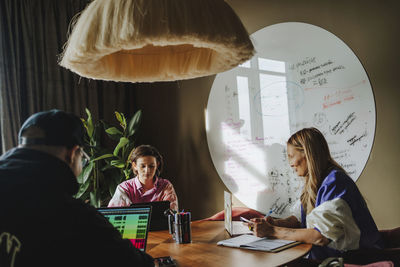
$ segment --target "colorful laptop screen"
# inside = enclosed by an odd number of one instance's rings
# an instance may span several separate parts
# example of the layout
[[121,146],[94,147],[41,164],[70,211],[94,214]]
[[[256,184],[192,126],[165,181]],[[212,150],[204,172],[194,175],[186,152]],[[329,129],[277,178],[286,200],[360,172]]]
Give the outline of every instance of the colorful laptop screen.
[[135,247],[143,251],[145,251],[151,211],[151,207],[122,207],[120,208],[99,208],[98,211],[104,215],[110,222],[121,234],[124,239],[129,239]]

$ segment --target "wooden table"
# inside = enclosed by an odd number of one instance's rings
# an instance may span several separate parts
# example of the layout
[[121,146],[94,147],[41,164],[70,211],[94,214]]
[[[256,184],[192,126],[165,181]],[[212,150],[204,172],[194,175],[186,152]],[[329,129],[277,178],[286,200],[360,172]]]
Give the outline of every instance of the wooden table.
[[230,267],[241,266],[249,267],[256,266],[277,266],[291,262],[305,255],[311,248],[311,244],[302,244],[276,253],[272,253],[260,251],[254,251],[243,249],[218,246],[217,242],[221,240],[229,238],[228,233],[224,230],[224,221],[196,221],[191,223],[192,231],[192,243],[188,244],[177,244],[172,238],[168,231],[159,231],[149,232],[146,252],[154,257],[169,256],[173,257],[177,262],[179,267],[200,266],[212,267],[217,266],[226,266]]

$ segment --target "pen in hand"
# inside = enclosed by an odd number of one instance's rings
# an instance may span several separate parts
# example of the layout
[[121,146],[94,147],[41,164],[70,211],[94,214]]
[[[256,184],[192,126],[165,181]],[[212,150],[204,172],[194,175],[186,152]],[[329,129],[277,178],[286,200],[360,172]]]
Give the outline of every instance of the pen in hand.
[[[273,212],[276,210],[271,208],[269,212],[264,216],[264,220],[268,223],[270,224],[274,224],[274,218],[270,217]],[[268,217],[269,217],[271,218],[269,220]]]
[[243,222],[249,223],[253,223],[251,221],[245,218],[240,216],[240,220]]
[[249,220],[245,218],[240,216],[240,220],[245,223],[247,223],[248,226],[250,231],[253,231],[253,222],[252,222]]
[[269,217],[272,213],[274,210],[275,209],[270,209],[270,211],[263,217],[265,218]]
[[[250,230],[253,231],[254,225],[253,227],[253,222],[245,218],[240,216],[240,220],[243,222],[247,223]],[[270,209],[270,210],[264,217],[264,219],[267,219],[272,213],[273,211],[274,213],[274,209]]]

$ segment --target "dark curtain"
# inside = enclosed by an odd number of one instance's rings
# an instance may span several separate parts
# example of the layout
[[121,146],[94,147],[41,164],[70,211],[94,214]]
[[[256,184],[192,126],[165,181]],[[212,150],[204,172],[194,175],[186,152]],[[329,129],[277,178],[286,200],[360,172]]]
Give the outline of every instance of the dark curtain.
[[124,112],[129,118],[135,111],[136,85],[131,83],[121,83],[100,81],[83,78],[59,66],[57,62],[63,46],[66,41],[69,24],[73,16],[84,9],[90,1],[84,0],[0,0],[0,124],[1,138],[0,147],[3,152],[17,145],[17,133],[24,120],[35,112],[56,108],[71,112],[81,117],[85,116],[85,106],[90,109],[95,119],[114,120],[114,111]]

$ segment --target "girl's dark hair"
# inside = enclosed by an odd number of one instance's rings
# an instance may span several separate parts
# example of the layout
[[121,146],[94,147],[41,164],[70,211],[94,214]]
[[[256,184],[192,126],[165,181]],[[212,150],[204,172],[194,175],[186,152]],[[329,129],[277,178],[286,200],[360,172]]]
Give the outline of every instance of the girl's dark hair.
[[[148,156],[152,156],[156,158],[157,164],[157,168],[156,175],[158,176],[161,174],[163,167],[164,164],[162,156],[156,148],[150,145],[140,145],[132,150],[129,157],[130,161],[136,163],[137,159],[141,157]],[[133,167],[132,169],[135,175],[137,175],[137,171],[135,171]]]

